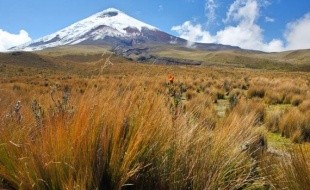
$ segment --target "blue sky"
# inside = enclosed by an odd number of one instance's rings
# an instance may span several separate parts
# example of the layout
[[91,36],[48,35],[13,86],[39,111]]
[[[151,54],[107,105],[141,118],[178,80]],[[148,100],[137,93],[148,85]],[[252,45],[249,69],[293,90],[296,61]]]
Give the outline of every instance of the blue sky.
[[249,49],[256,49],[266,51],[280,51],[292,49],[310,48],[310,0],[300,0],[296,1],[290,0],[212,0],[91,0],[55,0],[51,1],[33,0],[0,0],[0,50],[4,50],[10,46],[14,46],[27,41],[38,38],[57,31],[73,23],[105,9],[112,7],[116,8],[142,21],[157,27],[164,31],[174,35],[180,36],[189,40],[208,43],[218,43],[234,45]]

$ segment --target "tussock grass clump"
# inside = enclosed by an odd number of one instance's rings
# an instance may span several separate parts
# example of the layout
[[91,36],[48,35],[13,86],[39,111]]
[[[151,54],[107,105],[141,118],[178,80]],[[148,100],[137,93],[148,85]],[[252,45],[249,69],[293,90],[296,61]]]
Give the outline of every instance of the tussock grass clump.
[[244,100],[242,99],[231,111],[239,115],[239,117],[245,117],[250,114],[254,114],[255,116],[255,125],[258,125],[263,123],[265,118],[265,105],[259,101],[253,100]]
[[303,99],[301,96],[293,96],[291,100],[291,104],[294,106],[298,106],[302,103]]
[[265,125],[270,132],[276,133],[280,132],[279,125],[281,120],[284,113],[284,112],[280,110],[277,110],[272,112],[268,114],[267,114],[265,122]]
[[300,146],[295,146],[284,149],[286,150],[286,154],[281,156],[269,155],[261,162],[264,166],[262,167],[267,180],[273,189],[280,189],[301,190],[305,190],[309,189],[310,185],[310,162],[309,164],[310,156],[310,150],[308,146],[298,145]]
[[216,102],[221,99],[224,99],[225,98],[225,94],[224,90],[220,89],[218,89],[214,88],[210,90],[210,95],[211,95],[214,102]]
[[294,94],[290,92],[284,95],[283,103],[286,104],[291,104],[292,99],[294,95]]
[[186,99],[189,100],[193,99],[197,94],[196,92],[192,90],[188,90],[185,94]]
[[265,99],[266,99],[266,103],[271,105],[278,104],[282,104],[284,101],[284,95],[280,93],[272,91],[267,91]]
[[215,97],[218,99],[224,99],[225,95],[225,92],[221,90],[219,90],[215,92]]
[[310,114],[308,113],[302,113],[299,109],[295,108],[292,109],[288,111],[283,115],[279,124],[279,129],[283,137],[291,138],[294,142],[298,142],[309,141],[310,139]]
[[255,165],[255,164],[250,158],[251,153],[243,152],[241,148],[244,143],[253,142],[257,138],[256,134],[252,129],[255,117],[252,115],[242,118],[232,113],[223,123],[215,128],[211,131],[207,128],[196,126],[189,126],[185,127],[182,125],[176,128],[177,132],[176,139],[178,140],[173,144],[175,153],[167,157],[165,164],[162,169],[162,171],[169,171],[165,179],[169,181],[168,186],[164,187],[167,189],[182,189],[186,188],[195,189],[230,189],[245,188],[261,177],[253,174]]
[[240,100],[245,98],[246,97],[245,94],[242,90],[238,89],[233,89],[229,94],[228,99],[230,106],[230,108],[232,108],[236,106]]
[[310,111],[310,99],[308,100],[306,100],[301,103],[298,108],[300,109],[303,113],[308,112]]
[[247,94],[248,98],[255,98],[255,97],[259,98],[263,98],[265,95],[265,88],[261,87],[250,87],[248,91],[247,90]]
[[189,123],[193,122],[201,126],[204,126],[211,129],[215,128],[216,125],[218,121],[218,118],[217,113],[215,109],[215,105],[211,97],[208,97],[200,95],[188,102],[184,105],[185,114],[187,119]]

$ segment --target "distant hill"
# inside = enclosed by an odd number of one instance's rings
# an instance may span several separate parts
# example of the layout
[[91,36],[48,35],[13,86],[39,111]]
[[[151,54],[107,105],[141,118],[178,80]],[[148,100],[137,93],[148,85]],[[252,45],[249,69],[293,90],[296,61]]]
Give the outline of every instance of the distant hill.
[[289,71],[301,71],[310,72],[310,50],[300,50],[275,53],[267,53],[254,51],[238,50],[222,50],[212,51],[195,49],[183,47],[177,47],[172,45],[156,46],[149,48],[129,48],[120,52],[114,51],[109,46],[87,45],[70,45],[68,46],[62,46],[31,52],[20,52],[0,53],[0,64],[5,64],[20,65],[28,67],[42,67],[60,69],[64,67],[74,69],[77,63],[84,63],[87,65],[104,63],[108,58],[112,56],[115,62],[136,62],[178,65],[196,65],[205,66],[249,68],[258,69],[278,70]]
[[163,47],[154,50],[153,55],[160,57],[169,57],[183,59],[188,59],[202,62],[203,65],[221,65],[241,67],[249,68],[266,69],[276,69],[296,71],[310,71],[310,50],[300,50],[290,51],[275,53],[268,53],[256,51],[238,50],[207,51],[198,50],[185,48]]

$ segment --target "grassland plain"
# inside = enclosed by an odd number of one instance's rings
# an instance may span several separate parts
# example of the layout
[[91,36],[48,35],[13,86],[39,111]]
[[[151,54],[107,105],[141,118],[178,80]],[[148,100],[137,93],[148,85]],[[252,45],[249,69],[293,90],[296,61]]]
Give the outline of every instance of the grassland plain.
[[[99,54],[97,50],[73,50],[64,49],[35,53],[17,53],[1,54],[0,77],[0,188],[11,189],[297,189],[308,189],[310,185],[310,152],[309,148],[310,134],[310,74],[306,72],[289,72],[243,68],[210,66],[174,66],[134,63],[113,55],[107,51]],[[170,73],[174,75],[173,83],[168,82],[167,77]]]

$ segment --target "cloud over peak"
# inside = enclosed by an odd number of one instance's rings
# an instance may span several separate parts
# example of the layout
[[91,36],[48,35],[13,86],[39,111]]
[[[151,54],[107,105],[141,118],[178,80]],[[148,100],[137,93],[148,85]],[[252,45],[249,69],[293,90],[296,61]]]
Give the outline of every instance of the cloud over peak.
[[21,31],[17,34],[12,34],[8,32],[1,29],[0,30],[0,52],[7,51],[9,48],[23,44],[27,42],[31,41],[31,39],[27,32],[24,30],[19,30]]

